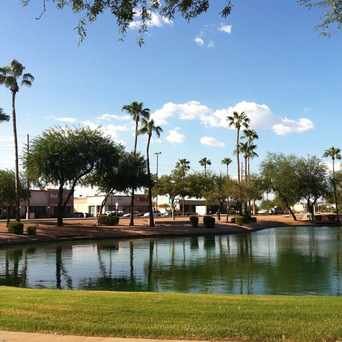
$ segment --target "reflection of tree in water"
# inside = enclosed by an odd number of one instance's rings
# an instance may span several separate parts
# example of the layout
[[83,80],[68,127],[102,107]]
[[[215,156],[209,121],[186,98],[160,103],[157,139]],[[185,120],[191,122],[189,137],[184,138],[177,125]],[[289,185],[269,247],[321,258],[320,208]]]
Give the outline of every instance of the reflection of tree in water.
[[5,251],[5,271],[0,273],[0,286],[10,286],[23,287],[27,287],[27,253],[25,253],[23,249],[10,249]]
[[72,278],[68,273],[64,265],[63,258],[63,249],[61,246],[57,246],[55,251],[56,257],[56,287],[57,289],[61,289],[63,288],[62,283],[62,278],[64,279],[66,286],[69,290],[73,288],[72,282]]
[[[100,276],[93,278],[81,278],[79,287],[82,289],[93,290],[101,290],[124,291],[148,291],[148,284],[143,284],[135,279],[134,270],[134,241],[129,241],[129,271],[126,276],[119,276],[113,275],[113,258],[119,249],[118,243],[111,242],[112,246],[108,245],[104,249],[103,246],[98,244],[97,249],[97,254]],[[150,252],[153,256],[153,246]]]

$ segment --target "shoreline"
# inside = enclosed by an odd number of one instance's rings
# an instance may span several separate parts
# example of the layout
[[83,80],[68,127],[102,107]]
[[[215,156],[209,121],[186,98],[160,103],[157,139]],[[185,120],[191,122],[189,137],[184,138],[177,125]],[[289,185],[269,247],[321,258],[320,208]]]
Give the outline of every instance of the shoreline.
[[[62,227],[56,227],[53,222],[39,221],[35,223],[38,227],[38,235],[33,237],[26,235],[8,234],[4,225],[0,226],[0,248],[11,246],[31,245],[45,243],[72,242],[80,241],[80,242],[96,240],[114,240],[164,238],[223,235],[248,234],[267,229],[287,227],[323,227],[321,226],[335,227],[339,225],[326,223],[313,223],[306,221],[289,221],[287,217],[278,216],[276,220],[272,220],[273,217],[258,219],[257,223],[241,226],[234,224],[221,222],[216,224],[215,228],[207,228],[200,226],[194,229],[187,221],[181,220],[175,222],[161,221],[156,221],[156,227],[152,228],[141,224],[133,227],[126,225],[120,225],[111,227],[103,226],[99,227],[88,223],[92,220],[87,220],[76,222],[66,220],[66,224]],[[35,222],[28,222],[32,225]]]

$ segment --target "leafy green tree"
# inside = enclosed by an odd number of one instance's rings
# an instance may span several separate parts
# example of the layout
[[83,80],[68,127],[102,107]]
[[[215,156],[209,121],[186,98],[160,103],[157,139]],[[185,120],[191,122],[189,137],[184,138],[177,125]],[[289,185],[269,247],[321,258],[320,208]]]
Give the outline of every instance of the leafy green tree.
[[[178,13],[187,20],[189,20],[207,11],[209,7],[209,0],[167,0],[163,1],[155,0],[148,1],[144,0],[76,0],[41,0],[42,10],[38,17],[41,18],[47,9],[47,4],[50,2],[56,5],[59,10],[69,6],[77,16],[81,16],[77,29],[79,36],[82,41],[87,35],[87,24],[96,21],[101,14],[108,13],[112,16],[116,23],[121,34],[125,34],[130,25],[134,21],[141,23],[139,30],[142,36],[139,39],[139,44],[143,44],[143,39],[142,34],[148,30],[152,13],[157,12],[168,20],[173,20]],[[230,14],[232,6],[231,1],[227,1],[227,3],[222,5],[221,16],[226,17]],[[32,0],[22,0],[23,5],[28,5]]]
[[[15,177],[15,173],[11,170],[0,170],[0,208],[6,208],[7,219],[9,222],[10,216],[11,208],[15,207],[16,203],[16,196]],[[22,201],[29,197],[29,192],[25,186],[25,181],[22,179],[20,179],[19,190],[19,197]]]
[[[131,104],[123,106],[123,110],[130,114],[135,123],[134,147],[133,153],[137,155],[137,145],[139,130],[139,125],[143,119],[149,119],[150,115],[150,111],[148,108],[144,108],[144,106],[142,102],[133,101]],[[134,189],[132,189],[131,197],[130,216],[130,226],[134,226]]]
[[178,185],[179,193],[180,196],[182,200],[182,213],[184,216],[185,212],[185,197],[189,195],[189,191],[187,179],[186,175],[187,176],[190,170],[190,163],[191,162],[186,159],[181,159],[177,161],[175,169],[171,172],[173,179],[176,183]]
[[[64,128],[53,128],[45,131],[39,136],[33,140],[29,154],[25,156],[25,163],[29,177],[32,181],[43,186],[50,184],[58,187],[57,225],[62,226],[65,208],[78,184],[87,184],[86,179],[91,173],[102,172],[109,166],[117,163],[120,148],[116,145],[108,138],[103,136],[99,130],[92,130],[88,128],[80,128],[76,129]],[[69,187],[69,192],[64,197],[65,187]]]
[[230,127],[232,127],[236,129],[236,150],[235,150],[237,158],[237,162],[238,180],[239,184],[241,181],[240,158],[240,132],[243,127],[247,129],[249,126],[250,120],[247,115],[243,112],[242,113],[234,112],[232,115],[227,117],[228,122]]
[[291,207],[301,199],[301,189],[300,185],[301,179],[298,173],[298,165],[299,161],[298,158],[292,155],[276,154],[269,154],[262,163],[261,168],[261,175],[263,179],[266,191],[270,192],[274,192],[278,199],[290,212],[294,220],[297,220],[295,215]]
[[331,147],[325,151],[323,155],[324,158],[331,158],[332,162],[332,177],[331,181],[333,188],[333,192],[336,210],[337,216],[338,221],[339,219],[339,205],[337,193],[336,178],[335,164],[336,160],[341,160],[341,151],[339,148]]
[[15,158],[15,170],[16,180],[15,184],[16,190],[16,220],[20,222],[20,216],[19,207],[20,203],[19,190],[20,179],[19,170],[18,142],[17,130],[16,101],[16,96],[19,91],[21,86],[26,86],[30,87],[34,81],[34,77],[29,73],[24,73],[25,67],[21,63],[16,60],[12,60],[10,65],[0,68],[0,83],[6,86],[10,91],[12,95],[12,114],[13,134],[14,138]]
[[229,158],[225,158],[220,162],[224,165],[226,165],[227,171],[227,177],[229,177],[229,166],[232,162],[233,161]]
[[[41,12],[38,14],[37,19],[41,18],[47,10],[48,3],[53,3],[59,10],[69,6],[80,19],[77,27],[77,31],[81,40],[85,38],[87,34],[87,25],[96,21],[101,14],[109,13],[117,23],[118,29],[121,34],[125,34],[133,20],[141,23],[139,29],[141,36],[138,41],[140,45],[144,42],[142,34],[148,30],[152,12],[156,12],[169,20],[173,20],[178,13],[188,21],[208,11],[210,4],[214,4],[214,0],[163,0],[165,1],[153,0],[149,1],[143,0],[67,0],[41,0]],[[323,19],[319,26],[326,35],[330,26],[337,25],[340,29],[342,22],[342,9],[341,0],[298,0],[299,5],[310,8],[316,7],[323,8],[324,12]],[[236,1],[230,0],[225,0],[222,5],[220,16],[224,18],[229,16]],[[22,0],[23,5],[28,5],[33,0]]]
[[171,175],[164,175],[160,177],[159,177],[157,182],[154,188],[154,192],[158,195],[164,195],[169,197],[171,212],[173,220],[175,219],[175,214],[174,216],[176,201],[177,197],[181,194],[181,189],[175,178]]
[[199,162],[199,163],[204,169],[204,174],[206,177],[207,173],[207,166],[210,166],[211,165],[211,161],[206,157],[202,158]]
[[312,156],[313,157],[301,158],[297,165],[297,172],[299,179],[299,192],[302,198],[306,200],[308,210],[311,214],[314,220],[314,208],[316,203],[319,198],[324,197],[328,194],[327,169],[326,167],[319,158]]
[[0,109],[0,123],[4,121],[9,121],[10,117],[6,114],[5,113],[1,107]]
[[149,119],[143,119],[141,128],[139,131],[140,134],[146,134],[147,136],[146,159],[147,157],[147,171],[149,179],[148,193],[149,203],[149,215],[150,227],[154,227],[155,226],[154,221],[153,208],[152,197],[152,193],[153,181],[150,169],[150,146],[152,135],[155,134],[159,138],[163,129],[159,126],[156,126],[154,121],[153,119],[147,120]]

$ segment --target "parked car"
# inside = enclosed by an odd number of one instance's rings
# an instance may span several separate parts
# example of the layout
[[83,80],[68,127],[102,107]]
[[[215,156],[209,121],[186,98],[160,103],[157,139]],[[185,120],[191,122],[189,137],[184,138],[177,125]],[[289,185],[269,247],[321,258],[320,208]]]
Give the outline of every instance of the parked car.
[[[139,211],[135,211],[134,213],[134,217],[138,217],[143,215],[139,212]],[[127,218],[131,216],[130,213],[126,213],[122,215],[123,218]]]
[[[154,217],[161,217],[162,215],[160,211],[154,211]],[[151,215],[149,214],[151,213],[147,212],[145,213],[144,213],[143,217],[148,217]]]
[[86,217],[84,213],[80,212],[74,212],[72,215],[73,218],[82,218]]

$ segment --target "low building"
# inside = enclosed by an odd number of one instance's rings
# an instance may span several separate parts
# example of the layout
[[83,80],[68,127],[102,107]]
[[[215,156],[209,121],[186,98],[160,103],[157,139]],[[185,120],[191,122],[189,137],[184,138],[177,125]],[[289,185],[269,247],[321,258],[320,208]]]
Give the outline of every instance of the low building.
[[[74,207],[76,212],[86,213],[92,216],[96,216],[96,214],[100,211],[102,204],[105,199],[105,195],[97,195],[93,196],[86,196],[76,197],[74,200]],[[129,212],[131,201],[131,197],[127,195],[110,195],[107,199],[105,205],[104,203],[103,212],[110,211],[120,211],[125,213]],[[135,197],[134,206],[134,210],[139,212],[144,213],[148,211],[148,199],[146,195],[142,194],[136,194]]]
[[[30,218],[41,218],[56,217],[57,213],[58,197],[58,189],[47,189],[45,190],[30,190],[29,209],[30,214]],[[74,197],[72,192],[69,199],[65,209],[65,216],[71,215],[73,212],[73,207]],[[7,218],[7,211],[8,209],[11,217],[15,217],[15,211],[13,207],[9,208],[0,208],[0,218]],[[26,201],[21,201],[20,206],[20,216],[24,218],[26,214],[27,209],[27,205]],[[63,199],[65,201],[70,193],[70,190],[64,190]]]

